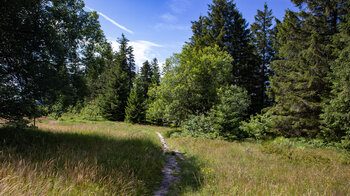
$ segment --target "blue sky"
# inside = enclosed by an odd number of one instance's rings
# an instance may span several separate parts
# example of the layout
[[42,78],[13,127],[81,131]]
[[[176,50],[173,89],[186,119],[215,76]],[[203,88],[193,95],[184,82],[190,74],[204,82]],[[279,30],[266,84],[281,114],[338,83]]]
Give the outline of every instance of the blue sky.
[[[180,52],[183,45],[192,36],[191,27],[191,21],[198,20],[199,15],[207,15],[208,4],[211,4],[212,0],[84,0],[87,11],[92,10],[99,12],[101,26],[108,40],[111,41],[114,48],[117,48],[116,40],[123,32],[129,40],[134,49],[136,65],[140,66],[145,60],[149,60],[155,57],[162,63],[174,53]],[[235,0],[237,7],[249,24],[254,23],[254,17],[257,13],[257,9],[263,9],[265,0]],[[273,15],[282,20],[286,9],[297,10],[289,0],[267,0],[269,8],[273,10]]]

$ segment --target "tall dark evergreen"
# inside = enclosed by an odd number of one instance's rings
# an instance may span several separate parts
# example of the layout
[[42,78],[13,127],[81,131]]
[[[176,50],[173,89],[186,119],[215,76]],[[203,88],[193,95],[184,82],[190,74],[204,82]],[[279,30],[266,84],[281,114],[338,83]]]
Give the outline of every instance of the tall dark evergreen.
[[152,80],[151,78],[153,86],[159,86],[160,84],[160,72],[158,62],[159,61],[155,58],[154,58],[151,63],[152,76]]
[[232,0],[213,0],[213,4],[209,5],[209,9],[208,16],[200,17],[198,21],[192,22],[192,27],[193,35],[190,44],[195,47],[200,47],[217,45],[221,48],[229,53],[234,58],[232,73],[233,77],[230,83],[241,86],[247,89],[250,95],[252,95],[252,102],[251,113],[258,111],[261,106],[256,105],[258,102],[256,84],[256,72],[258,68],[258,63],[254,54],[254,49],[250,42],[250,32],[246,21],[236,7]]
[[[324,114],[322,114],[322,118],[324,122],[322,126],[322,131],[323,135],[327,140],[334,141],[341,141],[345,142],[348,148],[350,148],[350,13],[347,13],[346,19],[342,22],[341,31],[337,36],[337,40],[336,38],[334,43],[340,47],[338,58],[331,64],[331,68],[332,72],[328,75],[332,83],[332,95],[329,103],[324,109]],[[350,2],[347,5],[347,10],[349,10]]]
[[102,75],[101,81],[103,85],[99,97],[100,106],[103,117],[109,120],[123,121],[125,117],[125,109],[127,105],[127,100],[130,92],[132,88],[132,83],[135,73],[134,71],[135,67],[133,52],[133,48],[130,46],[128,46],[128,41],[123,34],[122,38],[118,40],[119,44],[119,51],[114,54],[113,61],[111,65],[106,69]]
[[142,66],[140,72],[140,83],[139,81],[142,91],[142,96],[146,99],[148,98],[148,94],[147,96],[148,91],[152,84],[153,71],[152,70],[151,63],[150,65],[149,61],[145,61]]
[[272,10],[268,8],[267,4],[265,2],[264,10],[258,10],[255,18],[255,22],[251,26],[252,37],[252,41],[256,49],[257,55],[259,58],[259,62],[260,66],[258,70],[258,88],[260,92],[257,95],[259,99],[259,106],[263,107],[268,105],[268,100],[266,94],[266,88],[269,84],[268,76],[270,75],[269,67],[270,63],[273,59],[275,52],[273,48],[274,30],[272,23],[274,17],[272,15]]
[[144,84],[141,77],[137,76],[135,80],[134,85],[129,95],[127,103],[127,106],[125,110],[125,121],[131,123],[144,123],[146,118],[146,98],[144,92]]
[[148,92],[150,88],[158,85],[157,83],[159,79],[159,74],[158,70],[157,59],[154,59],[151,65],[148,60],[144,62],[141,68],[140,72],[137,77],[134,81],[133,88],[128,98],[128,101],[126,109],[126,121],[133,123],[144,123],[146,119],[146,114],[147,104],[149,104],[149,100]]
[[126,38],[124,34],[122,34],[122,36],[118,41],[120,45],[119,50],[120,51],[116,53],[116,58],[122,69],[124,71],[127,73],[129,83],[128,85],[129,91],[131,90],[133,82],[133,80],[135,76],[135,70],[136,70],[135,66],[135,62],[134,58],[133,49],[130,45],[129,47],[128,44],[129,40]]
[[276,73],[271,79],[271,83],[272,89],[271,94],[274,98],[277,104],[272,108],[273,116],[273,128],[278,133],[288,137],[295,136],[315,137],[319,135],[320,115],[324,106],[325,102],[329,97],[330,91],[330,85],[327,76],[330,71],[330,64],[335,58],[333,51],[332,36],[339,31],[339,23],[343,9],[343,1],[333,0],[307,0],[293,1],[297,6],[304,7],[299,13],[288,11],[283,21],[278,27],[278,42],[280,46],[278,54],[278,59],[272,63],[272,69]]

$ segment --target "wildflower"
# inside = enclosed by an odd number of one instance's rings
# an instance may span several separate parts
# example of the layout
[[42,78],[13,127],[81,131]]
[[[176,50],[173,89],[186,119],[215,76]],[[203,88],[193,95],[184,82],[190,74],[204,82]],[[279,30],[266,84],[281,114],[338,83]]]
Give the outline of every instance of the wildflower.
[[9,177],[11,177],[11,175],[6,176]]

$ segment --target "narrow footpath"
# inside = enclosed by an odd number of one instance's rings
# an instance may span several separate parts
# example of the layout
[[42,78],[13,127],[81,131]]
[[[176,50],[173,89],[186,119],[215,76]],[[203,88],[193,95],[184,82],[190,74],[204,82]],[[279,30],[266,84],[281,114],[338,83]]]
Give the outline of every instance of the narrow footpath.
[[177,157],[178,157],[183,160],[183,155],[180,153],[176,151],[169,151],[169,147],[167,143],[164,140],[163,136],[158,132],[156,132],[159,137],[161,141],[163,150],[163,154],[167,156],[167,161],[166,165],[162,168],[163,175],[160,189],[155,192],[153,196],[163,196],[167,195],[169,187],[175,183],[179,183],[181,178],[180,179],[180,174],[181,170],[177,162]]

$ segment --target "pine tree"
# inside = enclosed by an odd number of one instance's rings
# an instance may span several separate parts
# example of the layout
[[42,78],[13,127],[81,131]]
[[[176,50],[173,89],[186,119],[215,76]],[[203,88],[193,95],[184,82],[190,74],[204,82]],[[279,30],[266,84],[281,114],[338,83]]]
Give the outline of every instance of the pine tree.
[[308,1],[294,1],[296,5],[301,6],[306,4],[307,8],[298,13],[287,11],[284,21],[278,27],[278,42],[280,45],[278,59],[272,63],[272,68],[276,73],[271,79],[271,94],[274,98],[276,103],[272,109],[273,115],[273,127],[276,132],[289,137],[299,136],[310,137],[314,137],[319,134],[320,116],[324,104],[324,100],[328,99],[330,90],[327,75],[330,72],[329,65],[334,59],[331,36],[338,31],[338,23],[334,24],[333,21],[339,21],[340,15],[333,15],[334,12],[340,13],[341,3],[335,7],[334,3],[339,1],[320,1],[310,0]]
[[125,117],[125,109],[127,105],[128,96],[132,88],[132,81],[135,73],[134,71],[135,67],[133,55],[133,50],[131,46],[128,46],[128,41],[123,34],[122,38],[118,40],[119,44],[120,44],[119,51],[114,54],[114,58],[112,63],[109,68],[105,70],[101,79],[101,83],[104,84],[101,90],[99,97],[100,106],[102,114],[107,120],[123,121]]
[[217,45],[221,48],[229,53],[234,59],[233,64],[231,84],[241,86],[247,89],[250,95],[252,95],[252,102],[251,113],[258,111],[262,107],[255,104],[259,102],[258,101],[256,86],[257,77],[256,72],[259,66],[254,53],[254,49],[250,42],[250,32],[246,21],[236,7],[232,0],[214,0],[213,4],[209,5],[208,16],[200,17],[198,21],[192,22],[192,28],[193,34],[190,45],[194,47],[202,48],[205,46],[213,46]]
[[259,94],[257,95],[259,99],[259,106],[263,107],[268,105],[266,95],[266,88],[268,84],[269,68],[270,63],[273,59],[275,52],[273,49],[273,42],[274,30],[272,26],[272,21],[274,17],[272,15],[272,10],[268,9],[266,2],[263,11],[259,10],[258,9],[257,14],[255,17],[255,22],[251,25],[252,39],[256,49],[259,60],[260,66],[258,72],[259,76],[257,77],[258,81],[258,86],[259,86],[257,90],[260,90]]

